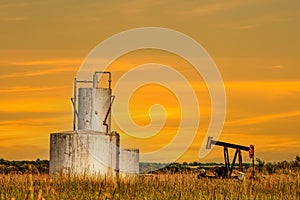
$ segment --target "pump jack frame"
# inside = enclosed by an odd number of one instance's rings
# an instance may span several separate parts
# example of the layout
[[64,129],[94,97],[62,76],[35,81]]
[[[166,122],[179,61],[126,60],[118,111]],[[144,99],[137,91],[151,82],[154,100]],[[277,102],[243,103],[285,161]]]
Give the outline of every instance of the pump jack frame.
[[[213,140],[213,138],[212,137],[208,137],[207,143],[206,145],[206,149],[211,149],[211,145],[215,145],[224,147],[223,153],[224,151],[224,164],[225,166],[221,169],[223,170],[217,169],[216,172],[217,177],[227,178],[231,178],[235,163],[237,158],[238,158],[239,168],[239,172],[243,172],[243,170],[242,151],[246,151],[249,152],[249,155],[252,160],[252,175],[254,178],[254,146],[250,144],[250,147],[224,142]],[[231,165],[230,162],[228,150],[229,148],[234,149],[235,149],[235,153]],[[201,176],[200,173],[198,177]]]

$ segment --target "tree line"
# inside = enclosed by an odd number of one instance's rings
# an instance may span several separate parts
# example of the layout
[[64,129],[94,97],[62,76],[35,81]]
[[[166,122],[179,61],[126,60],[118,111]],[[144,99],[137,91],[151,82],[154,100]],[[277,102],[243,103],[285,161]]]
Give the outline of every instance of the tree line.
[[[49,174],[49,160],[42,160],[38,159],[34,161],[11,161],[0,158],[0,174],[26,174],[30,173],[35,174]],[[175,173],[185,171],[196,171],[202,168],[219,167],[223,166],[223,163],[203,163],[194,161],[189,163],[185,162],[181,163],[176,162],[170,163],[152,163],[140,162],[140,172],[171,172]],[[294,160],[290,161],[270,162],[266,162],[259,158],[256,159],[255,167],[259,172],[267,174],[272,174],[278,172],[288,173],[292,170],[300,170],[300,157],[298,154]],[[249,163],[244,163],[244,168],[248,168],[252,165]]]
[[281,172],[286,173],[290,172],[291,170],[295,171],[300,169],[300,157],[298,154],[295,159],[296,160],[290,161],[272,162],[266,162],[258,158],[256,159],[257,165],[256,163],[256,168],[257,168],[259,172],[264,173],[272,174],[277,172]]
[[34,161],[26,161],[28,160],[20,161],[11,161],[1,158],[0,161],[0,173],[3,174],[26,174],[30,173],[37,174],[44,174],[49,173],[49,161],[47,160],[42,160],[38,159]]

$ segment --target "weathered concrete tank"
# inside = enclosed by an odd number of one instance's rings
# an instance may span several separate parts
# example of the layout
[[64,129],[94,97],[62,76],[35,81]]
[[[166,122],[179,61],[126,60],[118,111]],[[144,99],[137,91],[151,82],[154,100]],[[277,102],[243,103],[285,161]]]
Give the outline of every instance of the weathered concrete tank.
[[121,149],[120,152],[120,158],[119,156],[120,162],[120,173],[124,175],[128,175],[135,174],[139,173],[139,149]]
[[95,175],[110,175],[114,176],[118,175],[119,171],[119,135],[115,132],[109,134],[105,134],[105,133],[87,130],[79,130],[75,131],[63,132],[56,133],[52,133],[50,137],[50,175],[61,174],[65,174],[80,175],[84,174]]

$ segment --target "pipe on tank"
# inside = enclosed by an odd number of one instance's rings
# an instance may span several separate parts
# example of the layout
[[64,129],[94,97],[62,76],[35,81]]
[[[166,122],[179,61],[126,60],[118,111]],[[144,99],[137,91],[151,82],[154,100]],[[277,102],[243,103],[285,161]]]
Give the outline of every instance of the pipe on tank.
[[[73,107],[73,130],[76,130],[76,118],[78,118],[77,107],[77,84],[80,83],[91,83],[93,84],[93,88],[97,88],[98,82],[98,75],[96,74],[108,74],[109,77],[108,82],[108,88],[111,89],[111,81],[112,83],[111,76],[111,72],[105,72],[107,71],[101,72],[97,71],[99,72],[95,72],[93,76],[93,81],[85,80],[77,80],[75,77],[74,82],[74,87],[73,96],[71,99],[71,100]],[[104,124],[107,128],[108,130],[108,123],[106,126],[106,120],[108,119],[105,119],[105,125],[103,120],[103,126]],[[112,103],[111,101],[110,107],[108,111],[108,113],[109,113],[111,109],[111,105]]]
[[107,124],[107,119],[111,110],[112,105],[115,98],[114,94],[113,96],[112,94],[110,104],[108,109],[104,120],[103,119],[103,124],[106,128],[106,133],[108,133],[108,132],[109,126],[108,128],[109,124]]
[[76,130],[76,118],[78,118],[78,114],[76,106],[77,102],[77,83],[93,83],[93,81],[83,80],[77,80],[75,77],[74,81],[74,85],[73,88],[74,86],[73,97],[72,96],[71,100],[73,107],[73,130]]
[[103,71],[105,72],[95,72],[93,76],[93,88],[97,88],[98,82],[98,74],[107,74],[109,75],[108,84],[108,88],[111,89],[111,81],[112,83],[111,76],[111,72],[109,72]]

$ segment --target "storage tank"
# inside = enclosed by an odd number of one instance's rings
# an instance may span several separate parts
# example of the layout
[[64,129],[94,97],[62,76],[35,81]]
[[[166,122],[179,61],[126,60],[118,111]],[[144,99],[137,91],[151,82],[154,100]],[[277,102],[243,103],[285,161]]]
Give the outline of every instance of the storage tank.
[[108,175],[117,176],[119,172],[119,162],[117,162],[119,159],[119,134],[115,132],[109,134],[88,130],[78,130],[76,131],[71,131],[55,133],[52,133],[50,137],[50,175],[61,174],[66,174],[77,175],[81,174],[100,175]]
[[121,149],[120,152],[120,158],[119,156],[120,162],[120,173],[123,175],[130,175],[139,173],[139,149]]
[[[74,80],[74,96],[71,98],[73,106],[73,131],[60,132],[51,134],[50,139],[50,175],[61,174],[72,174],[76,175],[89,174],[94,174],[118,176],[120,171],[124,174],[132,174],[139,173],[139,149],[126,149],[120,150],[120,135],[116,132],[111,132],[111,107],[114,99],[111,88],[111,76],[110,72],[94,72],[93,81],[89,80]],[[108,88],[98,88],[98,73],[109,74],[108,84]],[[80,87],[77,94],[77,83],[93,84],[93,87],[87,88]]]
[[[112,99],[112,92],[110,88],[79,88],[78,101],[78,130],[91,130],[103,132],[110,132],[111,126],[111,115],[109,111]],[[108,114],[106,122],[107,122],[107,127],[102,124]]]

